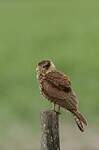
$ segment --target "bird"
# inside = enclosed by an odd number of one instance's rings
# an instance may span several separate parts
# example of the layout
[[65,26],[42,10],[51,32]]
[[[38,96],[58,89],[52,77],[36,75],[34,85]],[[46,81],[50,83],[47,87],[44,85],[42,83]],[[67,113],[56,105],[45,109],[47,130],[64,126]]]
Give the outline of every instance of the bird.
[[[81,132],[85,131],[84,130],[84,125],[88,126],[87,125],[87,122],[84,116],[79,112],[78,107],[78,102],[77,97],[73,89],[72,90],[71,82],[69,76],[62,72],[56,69],[55,65],[54,64],[51,60],[41,60],[37,65],[36,70],[37,74],[37,78],[39,82],[40,91],[43,96],[44,97],[48,100],[53,104],[53,110],[57,112],[58,113],[60,113],[60,108],[65,108],[63,109],[67,110],[72,113],[72,114],[77,125]],[[56,110],[56,106],[58,106],[58,110]]]

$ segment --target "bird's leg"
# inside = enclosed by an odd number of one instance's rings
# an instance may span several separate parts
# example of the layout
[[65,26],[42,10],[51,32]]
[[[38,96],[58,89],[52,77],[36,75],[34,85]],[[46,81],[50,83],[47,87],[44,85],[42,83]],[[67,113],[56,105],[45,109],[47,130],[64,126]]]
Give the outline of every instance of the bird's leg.
[[60,106],[59,105],[55,105],[58,107],[56,107],[56,111],[58,114],[62,114],[60,112]]
[[57,111],[55,110],[56,106],[56,105],[55,102],[53,107],[55,108],[52,110]]
[[60,113],[60,106],[58,104],[58,110]]
[[52,109],[54,111],[59,114],[60,114],[60,106],[55,104],[54,102],[52,105],[53,106]]
[[55,103],[52,103],[52,107],[51,110],[54,111],[55,111]]

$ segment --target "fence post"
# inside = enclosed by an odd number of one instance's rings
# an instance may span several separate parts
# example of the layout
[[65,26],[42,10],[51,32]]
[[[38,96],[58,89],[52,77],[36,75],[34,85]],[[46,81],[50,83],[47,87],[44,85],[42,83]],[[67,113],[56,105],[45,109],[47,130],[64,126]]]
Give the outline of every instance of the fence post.
[[60,146],[59,131],[59,117],[58,113],[54,112],[56,111],[48,110],[50,111],[42,111],[41,114],[41,125],[42,129],[41,144],[41,150],[60,150]]

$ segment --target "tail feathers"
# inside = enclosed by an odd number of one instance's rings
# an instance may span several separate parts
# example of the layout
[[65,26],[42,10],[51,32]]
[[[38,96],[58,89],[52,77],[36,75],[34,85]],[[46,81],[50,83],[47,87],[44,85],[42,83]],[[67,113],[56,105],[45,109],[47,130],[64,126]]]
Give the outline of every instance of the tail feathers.
[[83,122],[86,126],[87,125],[87,121],[85,119],[82,115],[82,114],[77,111],[75,111],[74,113],[73,111],[74,117],[74,118],[78,127],[80,130],[81,131],[83,132],[84,131]]
[[82,133],[83,131],[84,133],[84,128],[82,123],[81,120],[79,120],[75,115],[74,118],[78,127]]

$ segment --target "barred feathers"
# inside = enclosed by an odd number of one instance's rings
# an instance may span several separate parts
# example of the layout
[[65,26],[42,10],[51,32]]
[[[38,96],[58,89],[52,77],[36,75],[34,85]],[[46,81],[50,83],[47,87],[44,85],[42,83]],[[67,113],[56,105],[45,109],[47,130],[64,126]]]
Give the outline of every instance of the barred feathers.
[[73,115],[76,123],[81,132],[85,131],[84,130],[83,124],[87,125],[87,122],[80,112],[76,111],[73,111]]

